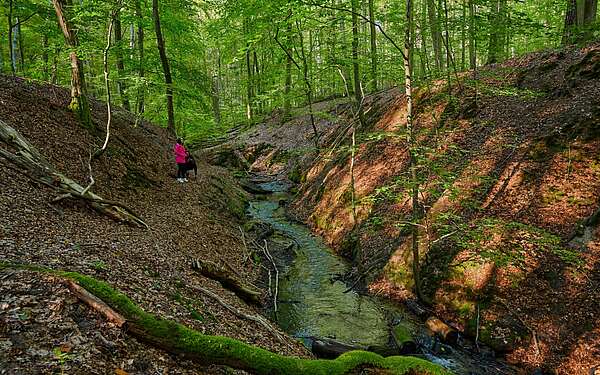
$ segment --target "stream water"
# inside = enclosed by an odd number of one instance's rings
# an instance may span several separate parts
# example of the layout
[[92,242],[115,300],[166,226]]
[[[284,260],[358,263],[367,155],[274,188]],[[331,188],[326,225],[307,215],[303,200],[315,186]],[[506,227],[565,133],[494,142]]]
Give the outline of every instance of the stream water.
[[394,322],[402,321],[405,326],[409,326],[419,347],[420,356],[445,367],[457,374],[511,374],[515,371],[505,364],[496,360],[492,355],[477,353],[462,346],[448,346],[440,343],[429,334],[421,321],[400,306],[373,296],[359,294],[353,291],[347,292],[347,285],[340,281],[332,281],[335,275],[343,274],[349,270],[350,264],[332,252],[322,239],[312,234],[308,227],[291,221],[286,217],[284,208],[278,202],[286,197],[284,184],[264,183],[260,185],[263,189],[274,192],[264,200],[254,201],[249,204],[248,215],[256,220],[270,224],[276,232],[294,241],[296,245],[291,256],[274,257],[279,271],[277,322],[281,328],[293,336],[304,340],[305,344],[310,347],[310,336],[332,338],[345,343],[367,347],[371,345],[386,346],[390,343],[390,325]]

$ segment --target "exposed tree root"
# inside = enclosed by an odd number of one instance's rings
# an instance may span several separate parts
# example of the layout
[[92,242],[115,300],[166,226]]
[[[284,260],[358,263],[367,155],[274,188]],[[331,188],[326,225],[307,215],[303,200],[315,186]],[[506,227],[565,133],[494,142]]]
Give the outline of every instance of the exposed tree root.
[[0,156],[9,162],[8,167],[12,165],[14,170],[37,182],[47,186],[63,194],[53,201],[57,202],[65,199],[79,199],[84,201],[97,211],[119,221],[123,221],[148,228],[147,224],[132,210],[122,203],[106,200],[90,191],[64,175],[51,165],[39,151],[23,136],[17,130],[0,120],[0,141],[17,152],[13,153],[0,147]]

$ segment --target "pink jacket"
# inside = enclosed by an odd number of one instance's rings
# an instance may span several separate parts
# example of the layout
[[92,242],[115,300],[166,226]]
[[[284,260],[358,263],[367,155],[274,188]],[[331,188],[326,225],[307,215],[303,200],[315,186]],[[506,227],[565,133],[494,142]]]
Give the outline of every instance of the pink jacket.
[[173,152],[175,156],[175,160],[177,164],[182,164],[186,163],[186,158],[187,152],[184,146],[177,143],[176,143],[173,149]]

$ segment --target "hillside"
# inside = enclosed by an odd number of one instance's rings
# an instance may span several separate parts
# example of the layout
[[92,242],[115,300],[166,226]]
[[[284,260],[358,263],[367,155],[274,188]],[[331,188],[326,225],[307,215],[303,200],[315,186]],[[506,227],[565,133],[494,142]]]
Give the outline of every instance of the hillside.
[[[243,262],[244,246],[239,229],[247,196],[224,169],[200,163],[198,179],[186,184],[177,184],[172,176],[175,172],[171,152],[171,140],[163,129],[148,123],[133,128],[134,119],[124,111],[114,113],[111,139],[106,154],[93,163],[94,191],[104,198],[124,202],[140,215],[149,226],[149,230],[117,222],[92,210],[80,201],[51,202],[58,194],[14,171],[9,163],[0,162],[0,213],[0,262],[24,264],[82,273],[105,281],[127,295],[142,308],[159,316],[177,321],[206,334],[227,336],[284,354],[308,355],[306,350],[292,340],[279,342],[261,326],[236,316],[213,300],[190,289],[199,286],[214,291],[226,302],[248,314],[259,314],[257,308],[248,305],[218,283],[193,272],[190,260],[199,258],[235,268],[245,282],[255,282],[260,272],[252,262]],[[204,367],[189,361],[183,361],[135,340],[78,301],[69,291],[61,278],[33,271],[4,269],[0,271],[0,369],[9,373],[116,373],[198,373],[223,371],[213,367]],[[0,119],[20,132],[60,171],[84,186],[89,182],[87,162],[90,152],[100,146],[104,138],[103,130],[92,133],[85,131],[66,108],[70,99],[68,90],[0,75]],[[92,102],[96,128],[104,129],[107,109],[103,103]]]
[[[446,83],[440,80],[417,90],[415,103],[419,140],[422,218],[420,225],[421,272],[426,299],[434,313],[467,334],[487,344],[529,373],[537,369],[545,373],[586,374],[600,363],[600,241],[597,215],[600,204],[600,47],[597,43],[585,48],[535,53],[481,69],[476,80],[471,72],[460,74],[459,85],[454,79],[449,96]],[[321,152],[314,151],[307,111],[301,111],[290,121],[282,124],[278,116],[239,136],[233,146],[245,156],[252,170],[275,174],[299,183],[295,200],[289,210],[298,219],[307,223],[333,247],[349,258],[359,253],[356,263],[366,270],[369,291],[400,301],[414,299],[410,244],[410,204],[405,136],[406,100],[399,90],[391,89],[366,97],[367,127],[358,130],[354,170],[357,222],[352,221],[350,175],[350,104],[343,100],[318,103],[317,125],[321,138]]]

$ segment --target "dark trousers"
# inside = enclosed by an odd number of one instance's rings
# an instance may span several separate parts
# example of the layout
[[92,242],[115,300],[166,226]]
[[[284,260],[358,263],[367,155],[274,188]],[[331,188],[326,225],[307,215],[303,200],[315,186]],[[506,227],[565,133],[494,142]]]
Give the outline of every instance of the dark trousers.
[[185,178],[186,172],[185,164],[183,163],[177,163],[177,168],[178,166],[177,173],[177,178]]

